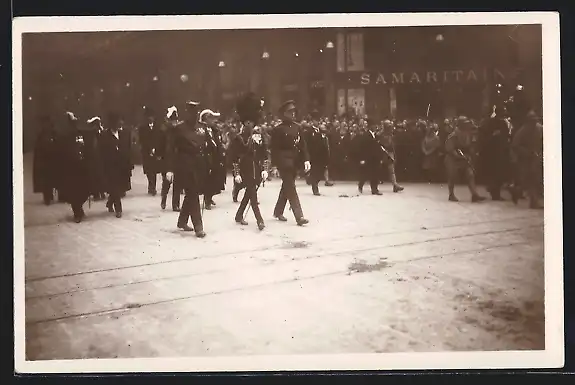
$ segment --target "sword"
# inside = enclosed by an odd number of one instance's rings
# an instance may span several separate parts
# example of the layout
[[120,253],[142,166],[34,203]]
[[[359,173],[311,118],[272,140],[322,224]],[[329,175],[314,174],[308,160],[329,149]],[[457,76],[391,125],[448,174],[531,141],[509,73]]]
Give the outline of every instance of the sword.
[[[246,217],[251,207],[251,196],[250,199],[248,203],[250,203],[247,208],[245,212],[244,213],[243,218],[244,222]],[[257,196],[257,192],[259,188],[259,185],[257,185],[256,188],[256,198]],[[247,193],[247,188],[246,191]],[[257,200],[256,203],[257,205]]]
[[459,155],[467,161],[469,167],[470,167],[474,174],[475,174],[475,170],[471,161],[467,156],[465,156],[463,152],[459,149],[457,151]]

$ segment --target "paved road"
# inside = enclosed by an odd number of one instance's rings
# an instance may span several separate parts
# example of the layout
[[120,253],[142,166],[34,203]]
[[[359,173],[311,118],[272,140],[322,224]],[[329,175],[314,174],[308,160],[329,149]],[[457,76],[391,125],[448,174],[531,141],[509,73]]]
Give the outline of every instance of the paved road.
[[292,216],[286,224],[270,219],[280,183],[272,181],[260,189],[260,199],[268,227],[260,234],[250,211],[248,227],[237,227],[232,218],[236,208],[228,191],[216,197],[217,209],[205,213],[206,238],[198,239],[192,234],[175,231],[176,213],[159,209],[159,198],[146,197],[145,178],[137,168],[132,189],[124,203],[124,218],[118,219],[107,213],[103,203],[97,202],[87,209],[88,220],[79,225],[72,222],[70,209],[64,205],[42,206],[40,196],[31,194],[30,158],[26,158],[25,187],[26,347],[28,360],[90,358],[245,355],[250,354],[301,354],[544,349],[543,212],[505,202],[469,203],[469,194],[463,186],[459,188],[460,203],[449,203],[444,185],[407,184],[404,193],[392,194],[390,185],[382,185],[383,196],[358,195],[352,183],[341,183],[321,189],[325,196],[314,197],[304,182],[298,188],[309,226],[297,227]]

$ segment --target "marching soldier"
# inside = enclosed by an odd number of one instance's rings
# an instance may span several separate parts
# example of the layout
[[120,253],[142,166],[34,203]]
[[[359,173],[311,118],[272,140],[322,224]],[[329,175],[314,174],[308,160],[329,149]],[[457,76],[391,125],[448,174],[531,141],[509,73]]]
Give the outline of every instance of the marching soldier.
[[321,195],[319,191],[319,182],[325,175],[330,159],[328,138],[324,132],[320,131],[318,124],[317,117],[314,117],[306,138],[306,142],[309,153],[311,168],[309,178],[310,183],[312,187],[312,191],[315,196]]
[[[204,194],[207,174],[206,147],[206,136],[205,129],[198,125],[198,112],[199,102],[189,101],[186,104],[186,117],[183,123],[174,127],[173,132],[169,137],[166,155],[166,163],[167,177],[173,184],[174,178],[184,191],[185,195],[178,219],[177,227],[185,231],[194,231],[197,237],[202,238],[206,235],[204,231],[199,196]],[[188,225],[189,218],[192,222],[193,228]]]
[[265,182],[268,176],[270,163],[267,145],[264,140],[261,133],[253,129],[260,120],[262,104],[263,102],[259,100],[251,93],[250,93],[239,101],[237,107],[237,113],[242,124],[239,134],[235,136],[230,146],[230,151],[233,167],[233,174],[236,182],[245,186],[246,190],[235,216],[236,223],[243,225],[248,225],[244,218],[244,213],[249,202],[254,213],[259,231],[265,228],[264,221],[259,208],[258,202],[257,191],[261,183]]
[[280,107],[279,113],[282,115],[282,122],[272,130],[270,147],[271,151],[272,162],[277,168],[283,183],[274,210],[274,217],[281,221],[288,221],[283,214],[288,200],[298,226],[302,226],[310,222],[304,216],[295,184],[299,164],[303,161],[305,172],[309,171],[311,167],[305,139],[303,137],[301,127],[294,121],[296,108],[295,103],[292,99],[283,103]]
[[159,169],[160,157],[157,152],[161,149],[162,143],[165,139],[165,133],[161,130],[160,123],[156,121],[156,118],[152,109],[148,107],[144,106],[145,122],[139,126],[138,131],[140,141],[142,158],[143,171],[148,180],[148,195],[155,196],[157,193],[156,187],[157,175],[160,171]]
[[93,190],[91,184],[93,180],[91,176],[95,168],[95,160],[89,156],[93,151],[87,147],[87,142],[85,139],[85,132],[80,131],[78,127],[78,120],[72,112],[66,112],[66,127],[64,132],[58,139],[57,148],[58,146],[60,168],[61,172],[58,185],[59,193],[61,200],[70,204],[73,212],[75,222],[79,223],[84,219],[85,215],[83,205],[89,198]]
[[131,132],[122,128],[122,121],[119,115],[111,113],[108,118],[107,127],[100,136],[99,145],[100,155],[102,160],[104,183],[105,189],[108,194],[108,199],[106,206],[110,213],[115,213],[116,218],[121,218],[123,209],[121,199],[131,188],[131,174],[133,169],[133,165],[131,159]]
[[455,184],[460,171],[464,170],[468,185],[472,198],[472,202],[480,202],[486,199],[479,195],[476,188],[475,179],[475,171],[470,152],[471,146],[471,123],[465,116],[460,116],[454,130],[448,137],[445,144],[446,155],[445,158],[445,163],[448,181],[449,197],[449,201],[457,202],[459,201],[454,193]]
[[215,123],[220,114],[208,109],[201,111],[199,118],[199,123],[203,126],[206,133],[208,164],[208,171],[206,183],[206,190],[204,196],[204,204],[206,210],[210,210],[212,206],[216,205],[212,197],[221,193],[225,188],[227,174],[225,164],[225,153],[222,141],[222,137],[220,132]]
[[507,180],[509,168],[509,129],[504,117],[503,106],[494,106],[491,114],[489,118],[485,120],[480,130],[481,140],[480,154],[483,161],[485,181],[487,189],[493,201],[502,201],[501,190],[503,185]]
[[542,207],[539,203],[539,198],[542,194],[543,166],[543,127],[539,122],[535,113],[531,110],[526,116],[526,121],[523,127],[517,131],[512,142],[512,152],[514,160],[516,164],[515,169],[518,174],[516,178],[519,183],[512,188],[512,198],[516,205],[522,190],[527,190],[530,202],[530,208],[535,209],[541,209]]
[[171,186],[172,188],[172,209],[175,213],[180,211],[180,203],[181,189],[175,177],[172,182],[167,177],[166,160],[166,156],[168,145],[169,136],[173,134],[175,127],[183,123],[179,120],[177,108],[173,106],[168,109],[166,117],[166,124],[161,128],[164,132],[161,138],[163,139],[158,148],[157,153],[160,158],[161,165],[160,166],[162,174],[161,206],[162,210],[166,208],[167,196]]
[[400,186],[397,181],[395,170],[396,155],[394,143],[393,138],[393,132],[394,128],[392,122],[389,120],[385,120],[380,134],[377,139],[380,145],[384,156],[383,159],[383,163],[387,165],[387,167],[391,183],[392,183],[394,193],[400,192],[404,190],[404,187]]
[[356,158],[359,163],[359,174],[358,189],[360,194],[362,194],[365,182],[369,181],[371,189],[371,193],[374,195],[382,195],[378,188],[379,182],[379,173],[382,160],[382,147],[378,141],[375,131],[370,126],[364,126],[361,133],[356,137],[354,145],[355,145]]
[[439,182],[440,161],[442,158],[442,143],[438,131],[439,129],[437,124],[427,124],[425,130],[425,134],[421,144],[422,151],[424,156],[422,167],[427,173],[428,182]]
[[57,135],[51,120],[48,116],[44,116],[39,119],[40,128],[40,132],[35,145],[33,163],[33,189],[34,193],[43,193],[43,201],[45,205],[50,205],[54,199],[54,190],[57,186],[58,168],[57,159],[58,155],[57,146]]

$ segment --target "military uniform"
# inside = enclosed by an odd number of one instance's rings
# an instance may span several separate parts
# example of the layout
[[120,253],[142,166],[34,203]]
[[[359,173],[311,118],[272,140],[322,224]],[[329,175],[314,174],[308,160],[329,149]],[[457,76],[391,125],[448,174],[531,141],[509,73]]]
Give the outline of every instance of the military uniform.
[[458,200],[454,193],[455,184],[460,171],[464,170],[470,192],[471,192],[473,202],[479,202],[485,199],[478,194],[475,182],[475,172],[471,157],[471,142],[470,123],[468,119],[461,116],[458,120],[456,129],[448,137],[445,143],[446,156],[445,157],[445,163],[448,181],[449,196],[449,200],[457,202]]
[[[185,231],[195,231],[197,236],[201,238],[206,235],[203,229],[203,223],[199,197],[205,193],[208,168],[206,143],[207,143],[205,130],[197,125],[197,109],[200,103],[194,102],[187,102],[188,117],[183,123],[174,127],[173,134],[169,137],[166,155],[166,170],[174,174],[174,178],[184,191],[185,195],[178,219],[177,227]],[[190,218],[194,227],[189,227],[188,222]]]
[[531,111],[526,117],[526,123],[516,134],[513,138],[512,147],[512,152],[514,160],[516,164],[515,168],[517,175],[515,179],[519,182],[512,190],[513,201],[516,203],[523,189],[527,190],[530,201],[530,208],[537,209],[541,208],[539,199],[543,191],[543,126],[538,122],[535,114]]
[[397,183],[397,179],[395,170],[396,156],[395,146],[393,138],[393,124],[389,121],[385,121],[383,125],[383,129],[378,137],[379,143],[382,148],[383,155],[383,162],[387,167],[391,183],[392,183],[394,193],[400,192],[405,189]]
[[301,127],[293,121],[293,116],[289,116],[290,111],[295,110],[295,104],[292,100],[283,104],[280,109],[280,114],[285,114],[282,123],[275,127],[272,132],[270,146],[272,162],[277,168],[283,183],[274,210],[274,216],[281,221],[287,221],[283,214],[288,200],[290,203],[291,209],[298,225],[303,225],[309,222],[304,217],[295,183],[299,166],[302,162],[306,163],[309,168],[309,156],[306,144]]
[[253,125],[258,123],[261,112],[261,104],[251,93],[238,102],[237,110],[243,125],[242,126],[239,133],[233,138],[229,149],[233,167],[233,173],[234,179],[240,181],[245,186],[246,190],[235,216],[235,221],[240,224],[248,225],[244,218],[248,203],[250,204],[256,218],[258,229],[263,230],[265,226],[258,203],[257,190],[259,186],[268,176],[270,163],[267,144],[261,133],[255,131]]

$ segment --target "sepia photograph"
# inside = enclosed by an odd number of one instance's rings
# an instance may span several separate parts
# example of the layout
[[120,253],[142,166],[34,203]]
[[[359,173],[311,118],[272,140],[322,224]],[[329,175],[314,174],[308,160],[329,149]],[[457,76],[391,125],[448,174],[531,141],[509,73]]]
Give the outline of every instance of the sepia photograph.
[[563,366],[563,261],[559,16],[555,13],[364,14],[22,18],[14,20],[14,217],[15,359],[17,372],[107,372],[555,368]]

